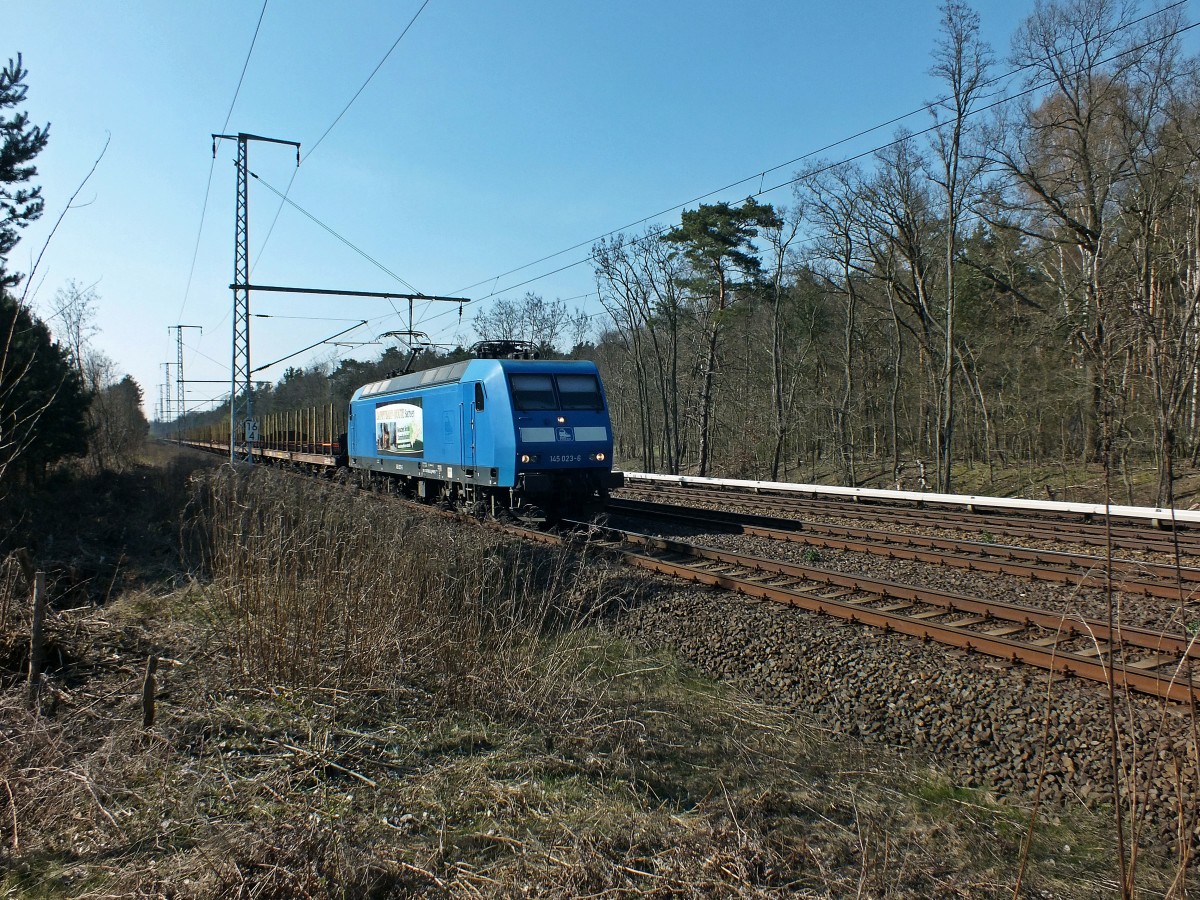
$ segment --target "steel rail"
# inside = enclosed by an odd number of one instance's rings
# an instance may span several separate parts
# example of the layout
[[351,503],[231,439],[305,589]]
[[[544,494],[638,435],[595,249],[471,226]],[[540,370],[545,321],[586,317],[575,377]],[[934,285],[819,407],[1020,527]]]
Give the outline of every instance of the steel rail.
[[[943,607],[949,612],[967,612],[989,618],[1027,625],[1033,624],[1048,630],[1062,631],[1069,636],[1087,636],[1113,642],[1114,638],[1106,623],[1077,616],[1066,615],[1002,601],[987,600],[958,593],[929,589],[726,551],[648,535],[614,530],[624,541],[681,555],[750,568],[758,571],[871,593],[882,600],[897,599]],[[1200,644],[1184,638],[1133,626],[1120,626],[1116,629],[1118,642],[1163,652],[1167,650],[1200,658]]]
[[[1074,513],[1028,509],[1001,510],[966,502],[959,506],[948,507],[942,504],[917,500],[892,500],[854,496],[842,498],[736,488],[725,485],[709,486],[694,484],[680,485],[636,482],[626,482],[626,490],[702,498],[722,497],[735,502],[751,503],[767,501],[781,509],[824,510],[829,514],[851,516],[882,515],[913,524],[937,527],[937,523],[952,523],[975,527],[990,527],[1027,530],[1036,535],[1061,539],[1062,531],[1069,530],[1073,537],[1089,537],[1099,541],[1104,532],[1103,516],[1094,512]],[[1148,532],[1161,534],[1164,547],[1177,535],[1184,541],[1200,542],[1200,535],[1189,522],[1179,522],[1173,530],[1165,525],[1165,519],[1145,520],[1113,515],[1110,526],[1118,534],[1145,540]]]
[[799,544],[911,560],[975,571],[998,573],[1037,580],[1103,587],[1111,571],[1115,588],[1124,592],[1178,600],[1181,596],[1190,597],[1200,588],[1200,569],[1122,559],[1113,559],[1028,548],[876,530],[724,511],[713,511],[628,499],[609,499],[606,511],[709,527],[729,527],[747,535]]
[[627,483],[641,482],[716,490],[732,490],[766,495],[826,497],[841,501],[913,505],[975,510],[980,508],[1036,515],[1044,518],[1070,516],[1072,521],[1104,519],[1115,521],[1132,521],[1167,528],[1186,528],[1200,525],[1200,511],[1175,507],[1152,507],[1072,501],[1044,500],[983,495],[946,494],[937,492],[848,487],[828,485],[629,472],[625,472]]
[[[1200,699],[1200,684],[1150,671],[1172,663],[1177,671],[1187,658],[1200,658],[1198,641],[1133,627],[1119,627],[1110,631],[1105,623],[1002,602],[936,591],[707,548],[653,536],[579,523],[595,534],[606,534],[614,543],[613,551],[627,562],[649,570],[878,627],[1001,658],[1106,683],[1111,676],[1120,687],[1176,701]],[[837,589],[833,594],[819,594],[788,584],[787,580],[810,581]],[[759,576],[718,571],[688,562],[695,559],[753,571]],[[1035,626],[1051,634],[1039,643],[1017,640],[1012,636]],[[1079,637],[1091,642],[1089,655],[1061,649],[1059,645]],[[1119,661],[1129,646],[1152,652],[1148,660]],[[902,606],[875,609],[865,603],[892,599],[904,602]],[[928,604],[935,610],[905,615],[914,603]],[[936,622],[931,619],[952,615],[967,615],[966,621]],[[976,631],[967,625],[1010,623],[987,631]],[[620,547],[631,543],[657,553],[637,553]],[[875,599],[845,599],[851,591],[862,591]],[[783,578],[785,583],[771,584],[761,574]],[[542,535],[538,539],[554,542],[555,536]],[[520,528],[522,534],[539,534]]]
[[[909,527],[992,531],[1017,537],[1058,542],[1104,546],[1109,539],[1104,526],[1093,521],[1035,518],[1027,513],[1007,515],[974,511],[961,512],[923,508],[888,506],[875,501],[867,502],[852,498],[842,501],[759,493],[748,491],[736,492],[729,488],[709,489],[693,486],[681,487],[627,482],[622,490],[624,495],[633,494],[658,498],[682,498],[690,501],[709,502],[723,501],[751,506],[769,502],[774,509],[792,511],[804,514],[848,518],[869,518]],[[1181,552],[1191,555],[1200,554],[1200,534],[1194,531],[1152,531],[1148,526],[1115,522],[1112,526],[1113,545],[1128,550],[1173,553],[1177,542]]]

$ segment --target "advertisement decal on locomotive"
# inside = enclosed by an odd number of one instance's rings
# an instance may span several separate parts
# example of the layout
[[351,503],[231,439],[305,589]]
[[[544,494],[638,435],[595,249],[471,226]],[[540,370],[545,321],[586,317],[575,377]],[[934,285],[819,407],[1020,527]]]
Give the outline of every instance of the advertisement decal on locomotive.
[[422,397],[411,397],[402,402],[379,403],[375,409],[375,430],[377,447],[381,453],[416,458],[423,457],[424,442]]

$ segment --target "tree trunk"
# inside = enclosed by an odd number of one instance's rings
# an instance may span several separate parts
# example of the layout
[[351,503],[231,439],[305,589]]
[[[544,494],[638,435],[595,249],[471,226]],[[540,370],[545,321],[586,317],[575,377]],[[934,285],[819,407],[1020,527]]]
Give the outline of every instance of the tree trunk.
[[699,447],[698,476],[705,477],[708,473],[711,449],[711,428],[713,384],[717,353],[718,333],[717,321],[714,319],[709,329],[706,364],[704,370],[700,403]]

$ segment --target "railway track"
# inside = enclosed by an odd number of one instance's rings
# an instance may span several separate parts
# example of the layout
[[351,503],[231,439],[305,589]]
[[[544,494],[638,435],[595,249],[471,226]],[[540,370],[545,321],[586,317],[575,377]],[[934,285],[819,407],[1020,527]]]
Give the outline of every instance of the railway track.
[[[891,632],[902,633],[1014,663],[1022,663],[1107,684],[1110,678],[1117,688],[1179,701],[1200,699],[1200,684],[1192,670],[1200,671],[1200,643],[1182,636],[1127,626],[1111,629],[1106,622],[1019,605],[730,552],[585,522],[567,522],[577,531],[564,533],[537,530],[522,525],[493,523],[493,527],[522,538],[554,545],[582,541],[636,567],[760,599],[777,602]],[[777,531],[781,538],[825,541],[824,546],[858,550],[864,530],[830,526],[794,522]],[[898,542],[885,552],[919,554],[944,559],[962,557],[963,542],[953,542],[959,551],[938,544],[939,540],[894,534]],[[745,533],[768,532],[774,527],[758,517],[699,511],[674,510],[671,516],[698,518],[711,527],[714,518]],[[967,567],[1008,566],[1007,572],[1029,574],[1032,557],[990,562],[981,556],[961,560]],[[1053,569],[1077,577],[1092,577],[1060,560],[1038,570],[1045,577]],[[323,466],[324,461],[281,452],[273,461]],[[1147,591],[1153,583],[1129,569],[1126,582]],[[1046,552],[1005,547],[1001,552],[1021,555]],[[613,511],[647,507],[615,501]],[[1200,571],[1187,570],[1189,584],[1200,584]],[[1140,571],[1146,564],[1130,563]],[[459,514],[434,510],[455,518]]]
[[628,481],[619,496],[623,499],[636,499],[687,505],[722,503],[757,508],[768,506],[774,514],[813,519],[869,519],[873,524],[891,527],[950,530],[1004,537],[1008,539],[1082,545],[1171,555],[1200,556],[1200,531],[1188,527],[1168,528],[1161,519],[1158,526],[1116,518],[1108,525],[1091,515],[1008,512],[937,508],[911,503],[886,503],[878,500],[832,499],[787,492],[752,491],[725,486],[703,487],[655,482]]
[[[955,593],[906,585],[720,550],[585,522],[572,523],[591,544],[637,567],[761,599],[774,601],[892,632],[910,635],[1015,663],[1022,663],[1103,683],[1112,679],[1116,687],[1177,701],[1200,699],[1200,685],[1191,670],[1200,671],[1200,642],[1134,626],[1111,629],[1102,621]],[[558,544],[574,538],[510,525],[506,530],[540,542]]]
[[969,571],[995,573],[1045,581],[1103,588],[1111,577],[1114,589],[1143,596],[1171,599],[1192,598],[1200,589],[1200,568],[1128,559],[1116,559],[953,538],[940,538],[906,532],[895,532],[718,510],[682,507],[671,504],[622,498],[609,500],[607,512],[676,523],[707,530],[716,529],[819,548],[864,553],[963,569]]

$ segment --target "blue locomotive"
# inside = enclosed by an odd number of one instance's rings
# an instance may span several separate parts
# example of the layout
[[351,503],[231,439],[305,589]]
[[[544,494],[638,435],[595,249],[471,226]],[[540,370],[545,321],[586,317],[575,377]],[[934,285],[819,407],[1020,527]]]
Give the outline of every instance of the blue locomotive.
[[368,384],[356,391],[351,400],[346,447],[349,467],[398,479],[406,491],[424,499],[443,500],[480,513],[509,513],[531,521],[587,509],[623,483],[623,474],[612,470],[613,441],[605,394],[595,364],[585,361],[551,361],[508,357],[504,359],[472,359]]

